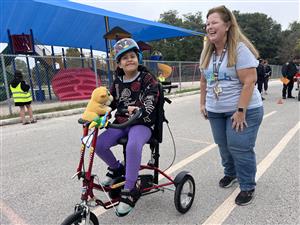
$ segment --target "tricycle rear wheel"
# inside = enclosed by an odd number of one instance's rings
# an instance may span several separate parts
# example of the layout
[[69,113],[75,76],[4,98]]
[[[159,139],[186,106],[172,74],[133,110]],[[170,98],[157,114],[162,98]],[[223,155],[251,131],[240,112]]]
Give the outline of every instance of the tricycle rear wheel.
[[175,206],[178,211],[183,214],[187,212],[191,207],[192,206],[195,195],[195,183],[193,177],[189,174],[185,174],[176,186],[175,192],[174,199]]

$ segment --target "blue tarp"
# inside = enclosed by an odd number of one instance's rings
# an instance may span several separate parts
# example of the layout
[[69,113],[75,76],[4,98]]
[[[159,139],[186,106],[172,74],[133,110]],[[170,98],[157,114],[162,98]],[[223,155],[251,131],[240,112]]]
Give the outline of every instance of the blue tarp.
[[204,35],[203,33],[142,19],[113,12],[98,8],[80,4],[64,0],[57,1],[51,0],[0,0],[0,42],[8,43],[7,29],[9,29],[11,34],[20,34],[22,33],[29,34],[32,28],[34,37],[38,42],[38,44],[69,47],[84,48],[89,49],[91,45],[93,49],[97,50],[106,51],[103,35],[107,32],[105,25],[105,17],[108,17],[109,27],[111,29],[116,26],[118,26],[129,32],[136,41],[152,41],[166,38],[190,36],[195,35]]

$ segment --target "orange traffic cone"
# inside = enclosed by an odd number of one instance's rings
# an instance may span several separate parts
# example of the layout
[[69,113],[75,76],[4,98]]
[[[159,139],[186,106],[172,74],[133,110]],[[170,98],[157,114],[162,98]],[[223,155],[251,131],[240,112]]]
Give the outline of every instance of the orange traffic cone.
[[277,102],[277,104],[283,104],[282,98],[280,98]]

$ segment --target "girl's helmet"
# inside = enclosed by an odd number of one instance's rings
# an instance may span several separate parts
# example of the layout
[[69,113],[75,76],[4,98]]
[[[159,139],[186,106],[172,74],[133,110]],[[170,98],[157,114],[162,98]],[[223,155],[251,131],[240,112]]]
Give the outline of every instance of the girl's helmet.
[[124,38],[120,40],[116,42],[116,43],[114,46],[114,52],[115,54],[114,59],[118,62],[123,54],[131,50],[136,51],[138,55],[138,59],[140,64],[142,61],[142,54],[137,43],[132,39],[130,38]]

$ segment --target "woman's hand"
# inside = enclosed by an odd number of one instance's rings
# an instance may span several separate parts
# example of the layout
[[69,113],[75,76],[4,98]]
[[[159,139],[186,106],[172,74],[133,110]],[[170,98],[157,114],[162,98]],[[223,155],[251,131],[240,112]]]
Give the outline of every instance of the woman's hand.
[[140,108],[136,106],[128,106],[127,111],[128,109],[128,114],[130,115],[134,114],[135,110],[138,110]]
[[207,111],[205,107],[205,105],[200,105],[200,111],[204,118],[207,119],[208,118],[207,115]]
[[247,123],[245,119],[245,112],[236,112],[232,115],[231,120],[232,118],[232,128],[236,130],[236,132],[241,131],[243,131],[244,127],[247,127],[248,126]]

